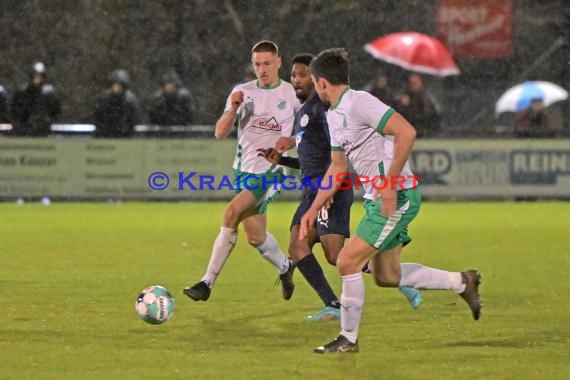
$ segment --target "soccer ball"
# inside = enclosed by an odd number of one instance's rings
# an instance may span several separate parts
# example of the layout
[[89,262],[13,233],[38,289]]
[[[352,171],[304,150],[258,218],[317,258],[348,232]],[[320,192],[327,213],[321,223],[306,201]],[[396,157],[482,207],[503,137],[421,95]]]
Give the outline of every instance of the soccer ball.
[[140,318],[144,321],[151,324],[161,324],[169,320],[173,314],[175,305],[174,300],[168,290],[164,287],[157,285],[143,289],[137,299],[135,304],[136,310]]

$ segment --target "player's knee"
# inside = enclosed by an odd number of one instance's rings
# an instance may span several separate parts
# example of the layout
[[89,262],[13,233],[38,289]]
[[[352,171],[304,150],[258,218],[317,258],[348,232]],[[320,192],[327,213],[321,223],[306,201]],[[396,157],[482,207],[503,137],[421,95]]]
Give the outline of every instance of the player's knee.
[[325,250],[325,257],[327,261],[330,265],[335,266],[337,265],[338,255],[339,252],[337,251],[332,252],[327,250]]
[[225,210],[224,213],[223,219],[224,223],[225,226],[234,227],[234,228],[238,225],[239,219],[239,214],[232,205],[228,205]]
[[256,248],[265,243],[265,239],[267,239],[267,234],[266,236],[265,232],[261,233],[253,232],[249,232],[246,236],[248,244]]
[[341,256],[340,255],[336,261],[336,266],[338,267],[339,271],[341,274],[346,273],[353,273],[352,268],[353,264],[350,260],[345,257]]
[[249,244],[254,247],[258,247],[258,246],[262,245],[265,240],[265,238],[264,236],[252,235],[247,235],[247,239],[248,243]]
[[399,274],[394,273],[390,273],[378,272],[380,273],[375,273],[374,277],[374,281],[377,286],[382,287],[398,287],[400,281],[400,277]]
[[321,243],[327,262],[331,265],[336,266],[339,254],[343,246],[344,240],[338,241],[334,240],[329,242],[327,239],[322,239]]
[[305,242],[298,239],[293,240],[292,238],[289,245],[288,250],[289,255],[296,261],[300,260],[302,258],[310,253],[308,248],[306,242]]

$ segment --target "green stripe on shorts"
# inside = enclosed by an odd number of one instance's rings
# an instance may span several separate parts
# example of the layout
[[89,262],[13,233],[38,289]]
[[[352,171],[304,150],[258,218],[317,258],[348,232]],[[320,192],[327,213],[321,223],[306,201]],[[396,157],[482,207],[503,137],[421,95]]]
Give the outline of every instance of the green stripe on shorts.
[[397,192],[398,194],[396,211],[388,218],[380,214],[381,204],[381,199],[375,201],[369,200],[365,200],[364,207],[366,211],[364,216],[357,228],[356,235],[360,237],[372,246],[382,251],[391,249],[399,245],[406,245],[412,240],[408,235],[408,226],[418,213],[421,205],[421,195],[419,189],[405,189]]

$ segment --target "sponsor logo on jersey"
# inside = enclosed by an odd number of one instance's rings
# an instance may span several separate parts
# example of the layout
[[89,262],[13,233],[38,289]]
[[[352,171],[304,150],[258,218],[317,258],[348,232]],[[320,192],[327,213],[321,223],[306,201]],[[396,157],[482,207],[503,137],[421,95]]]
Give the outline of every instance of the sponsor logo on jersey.
[[282,126],[278,123],[275,117],[268,118],[260,117],[261,118],[254,119],[251,123],[251,127],[259,129],[275,131],[280,131],[282,130]]

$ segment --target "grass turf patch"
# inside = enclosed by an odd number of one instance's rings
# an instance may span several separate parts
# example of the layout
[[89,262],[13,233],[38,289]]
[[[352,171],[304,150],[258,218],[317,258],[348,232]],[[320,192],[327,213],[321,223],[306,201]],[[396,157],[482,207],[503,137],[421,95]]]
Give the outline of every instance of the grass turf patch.
[[[354,355],[313,355],[312,348],[327,342],[339,332],[338,322],[307,322],[303,317],[321,308],[320,301],[299,273],[295,274],[297,289],[291,301],[282,301],[280,288],[273,285],[278,274],[239,234],[238,242],[208,302],[194,303],[181,294],[182,288],[199,280],[205,270],[224,207],[223,203],[157,203],[24,205],[0,204],[0,282],[3,286],[0,348],[5,364],[0,374],[1,379],[125,379],[141,377],[199,379],[304,379],[309,378],[464,379],[485,378],[504,379],[565,378],[570,360],[569,285],[566,279],[570,261],[568,251],[570,203],[426,203],[409,230],[414,242],[404,250],[403,260],[451,270],[479,269],[483,275],[481,291],[485,307],[480,321],[474,322],[465,303],[453,292],[424,292],[424,304],[414,312],[397,290],[376,288],[366,276],[367,293],[360,333],[361,353]],[[155,283],[168,287],[177,301],[173,319],[164,325],[152,326],[139,320],[133,307],[140,290]],[[269,229],[286,252],[290,219],[297,204],[278,202],[269,206]],[[319,248],[315,251],[334,289],[341,292],[336,268],[327,265]],[[352,215],[353,232],[364,210],[356,203]]]

